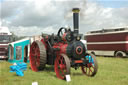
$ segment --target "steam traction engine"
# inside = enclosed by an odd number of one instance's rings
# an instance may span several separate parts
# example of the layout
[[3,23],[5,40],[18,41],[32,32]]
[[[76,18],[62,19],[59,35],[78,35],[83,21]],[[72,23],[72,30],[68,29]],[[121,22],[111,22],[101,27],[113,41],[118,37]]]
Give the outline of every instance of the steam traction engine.
[[30,51],[30,60],[31,68],[33,71],[37,71],[42,70],[44,69],[46,64],[50,65],[54,65],[54,69],[56,73],[56,76],[61,79],[65,79],[65,75],[70,74],[70,67],[72,67],[76,69],[80,66],[83,73],[84,74],[88,76],[93,76],[97,73],[97,69],[98,67],[96,59],[94,55],[86,53],[85,45],[79,40],[81,40],[81,36],[79,33],[78,25],[79,19],[79,8],[75,8],[71,11],[73,11],[73,17],[74,27],[74,31],[70,31],[72,30],[70,28],[66,28],[64,27],[60,28],[57,35],[54,35],[54,34],[46,36],[41,39],[41,41],[34,41],[31,46]]

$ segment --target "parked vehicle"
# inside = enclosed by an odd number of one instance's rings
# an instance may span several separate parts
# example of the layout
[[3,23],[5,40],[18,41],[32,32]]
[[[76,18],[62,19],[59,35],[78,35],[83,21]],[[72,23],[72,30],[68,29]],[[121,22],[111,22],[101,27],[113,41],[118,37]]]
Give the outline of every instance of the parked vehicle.
[[107,56],[123,57],[127,57],[128,55],[128,27],[123,27],[125,28],[120,28],[106,29],[91,31],[87,32],[85,36],[85,37],[87,41],[87,48],[89,53],[92,53],[96,55]]
[[61,79],[65,79],[67,74],[68,76],[70,73],[70,69],[71,67],[76,69],[76,70],[80,67],[83,74],[92,77],[93,75],[94,77],[97,72],[98,67],[97,63],[96,58],[94,55],[90,54],[88,54],[85,48],[85,45],[79,40],[81,40],[81,36],[79,33],[79,10],[80,12],[79,8],[74,8],[73,11],[74,29],[72,32],[70,28],[61,27],[58,32],[57,35],[52,34],[42,38],[41,40],[35,41],[31,44],[30,51],[30,57],[29,55],[31,68],[34,72],[35,71],[43,70],[44,69],[46,64],[50,65],[54,65],[54,69],[56,73],[56,76]]
[[11,36],[12,38],[12,33],[10,33],[9,29],[6,27],[0,27],[0,59],[4,60],[2,59],[8,59],[8,55],[7,57],[8,53],[8,43],[10,43],[12,41]]

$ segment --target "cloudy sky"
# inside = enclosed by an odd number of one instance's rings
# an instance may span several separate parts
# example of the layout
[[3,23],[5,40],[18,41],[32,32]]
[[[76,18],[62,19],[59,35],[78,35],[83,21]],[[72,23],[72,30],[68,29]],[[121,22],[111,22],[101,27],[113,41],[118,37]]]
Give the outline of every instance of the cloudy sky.
[[98,29],[114,27],[123,27],[128,26],[128,0],[0,0],[0,25],[8,27],[10,31],[14,32],[14,33],[19,36],[28,35],[26,36],[34,35],[38,35],[42,33],[42,32],[45,33],[51,34],[52,33],[56,33],[60,27],[67,26],[71,27],[73,30],[72,25],[72,13],[71,11],[73,7],[78,7],[81,9],[80,14],[80,33],[86,34],[85,33],[88,31]]

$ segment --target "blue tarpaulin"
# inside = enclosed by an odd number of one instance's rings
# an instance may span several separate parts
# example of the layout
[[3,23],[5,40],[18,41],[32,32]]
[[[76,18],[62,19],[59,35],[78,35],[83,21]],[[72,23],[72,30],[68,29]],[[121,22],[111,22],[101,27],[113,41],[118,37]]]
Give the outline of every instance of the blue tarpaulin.
[[25,63],[17,63],[17,65],[14,65],[10,66],[10,70],[12,70],[9,72],[17,72],[15,73],[19,76],[24,76],[24,75],[23,71],[27,70],[27,64]]

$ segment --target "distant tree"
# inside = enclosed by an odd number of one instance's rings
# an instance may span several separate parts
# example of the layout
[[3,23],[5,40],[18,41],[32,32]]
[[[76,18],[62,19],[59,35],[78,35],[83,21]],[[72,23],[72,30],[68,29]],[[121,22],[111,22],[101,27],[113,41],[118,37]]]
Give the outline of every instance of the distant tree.
[[12,39],[11,40],[12,42],[23,39],[24,38],[28,36],[18,36],[16,35],[12,32],[11,31],[12,35]]

